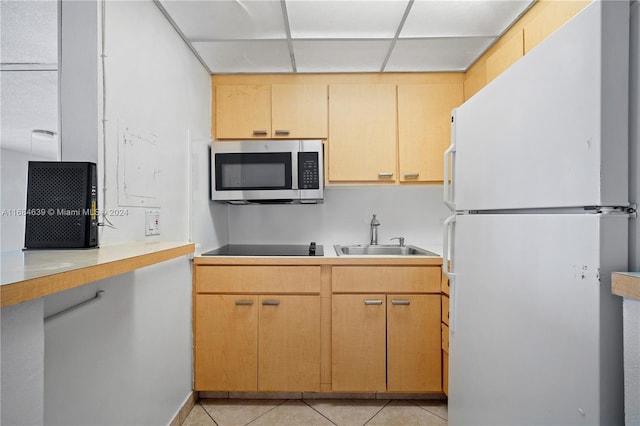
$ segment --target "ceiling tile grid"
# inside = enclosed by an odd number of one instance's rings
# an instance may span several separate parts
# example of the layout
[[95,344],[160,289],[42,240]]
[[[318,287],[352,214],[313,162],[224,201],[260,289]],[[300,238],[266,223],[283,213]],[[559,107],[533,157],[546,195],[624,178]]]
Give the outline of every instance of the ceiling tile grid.
[[199,0],[159,0],[159,5],[214,74],[254,73],[275,73],[396,72],[464,71],[488,48],[532,5],[535,0]]

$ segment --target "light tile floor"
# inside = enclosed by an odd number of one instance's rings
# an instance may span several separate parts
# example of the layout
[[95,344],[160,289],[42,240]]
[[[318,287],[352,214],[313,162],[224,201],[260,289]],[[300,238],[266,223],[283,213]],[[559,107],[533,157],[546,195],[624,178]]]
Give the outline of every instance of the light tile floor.
[[235,399],[203,399],[198,401],[182,426],[238,426],[242,425],[263,426],[273,425],[312,426],[336,425],[341,426],[378,426],[447,425],[447,406],[445,402],[429,400],[382,400],[372,399],[368,400],[296,399],[285,400]]

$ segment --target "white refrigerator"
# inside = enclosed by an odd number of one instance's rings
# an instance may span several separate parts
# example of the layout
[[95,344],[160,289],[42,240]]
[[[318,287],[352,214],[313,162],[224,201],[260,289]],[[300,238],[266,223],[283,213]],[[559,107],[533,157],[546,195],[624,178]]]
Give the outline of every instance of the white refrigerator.
[[451,286],[449,358],[449,425],[548,425],[623,424],[622,328],[621,298],[610,295],[610,272],[626,269],[630,212],[628,200],[628,89],[629,3],[625,1],[595,1],[452,113],[452,144],[445,156],[444,202],[454,211],[445,223],[445,263]]

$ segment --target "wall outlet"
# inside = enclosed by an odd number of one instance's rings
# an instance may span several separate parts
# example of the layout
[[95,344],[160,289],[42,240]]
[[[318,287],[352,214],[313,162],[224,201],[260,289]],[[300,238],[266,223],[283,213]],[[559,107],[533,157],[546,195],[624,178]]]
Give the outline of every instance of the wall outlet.
[[160,235],[160,209],[146,209],[145,212],[145,236]]

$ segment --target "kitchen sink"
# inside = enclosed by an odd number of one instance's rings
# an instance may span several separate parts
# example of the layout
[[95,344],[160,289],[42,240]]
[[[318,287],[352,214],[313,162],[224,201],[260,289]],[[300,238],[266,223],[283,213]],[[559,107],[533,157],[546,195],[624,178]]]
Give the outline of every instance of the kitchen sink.
[[346,246],[340,245],[333,245],[338,256],[419,256],[432,256],[439,257],[439,255],[421,248],[409,245],[400,246],[398,245],[350,245]]

